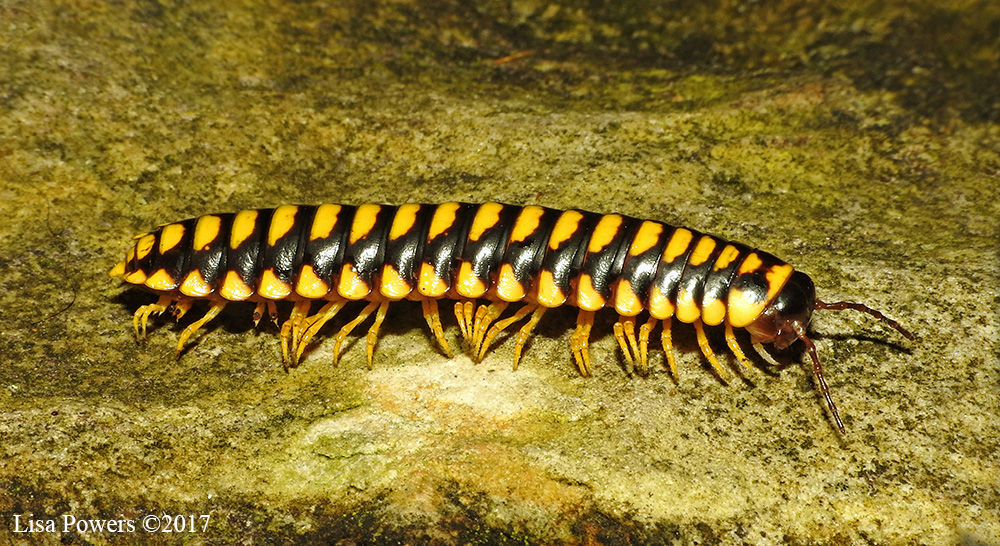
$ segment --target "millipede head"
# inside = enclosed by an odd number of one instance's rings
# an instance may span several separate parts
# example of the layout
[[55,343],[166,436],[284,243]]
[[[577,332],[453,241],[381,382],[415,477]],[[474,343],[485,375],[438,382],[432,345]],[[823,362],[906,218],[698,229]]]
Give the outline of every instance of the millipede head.
[[746,327],[755,343],[771,343],[779,350],[787,347],[800,338],[799,331],[804,332],[811,318],[812,311],[816,308],[815,285],[808,275],[795,271],[773,300],[757,318]]
[[821,392],[825,399],[838,428],[844,434],[846,430],[836,406],[832,399],[814,343],[807,335],[807,327],[813,310],[843,310],[848,309],[863,312],[889,325],[910,340],[915,340],[914,336],[897,322],[878,311],[859,303],[849,302],[826,303],[816,298],[814,284],[808,276],[800,272],[795,272],[776,296],[774,300],[757,319],[746,327],[755,343],[769,343],[781,350],[797,340],[801,340],[805,345],[813,364],[813,371]]

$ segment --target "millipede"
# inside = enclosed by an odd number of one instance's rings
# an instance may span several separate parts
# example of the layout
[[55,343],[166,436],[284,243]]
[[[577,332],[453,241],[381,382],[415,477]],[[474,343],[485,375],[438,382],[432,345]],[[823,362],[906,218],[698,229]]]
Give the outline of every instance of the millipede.
[[[581,376],[591,375],[589,340],[596,312],[608,306],[619,314],[612,330],[628,364],[638,375],[648,376],[648,340],[658,324],[667,366],[675,382],[678,378],[671,335],[672,318],[693,325],[700,350],[723,383],[732,377],[712,350],[704,326],[721,326],[740,375],[752,366],[737,340],[733,329],[746,329],[757,352],[768,364],[779,365],[761,344],[783,349],[800,339],[810,356],[817,385],[841,433],[846,432],[807,329],[813,310],[856,310],[879,319],[912,341],[915,337],[894,320],[863,304],[850,302],[827,303],[818,299],[812,279],[769,253],[691,229],[622,215],[493,203],[477,204],[450,202],[438,204],[289,205],[202,216],[160,226],[134,238],[134,244],[109,274],[158,294],[157,302],[139,307],[132,320],[137,339],[145,338],[149,317],[169,311],[179,320],[199,299],[208,301],[208,312],[183,330],[176,345],[179,359],[187,340],[232,301],[255,301],[254,324],[266,315],[277,324],[277,301],[293,304],[288,318],[279,327],[284,367],[297,367],[314,336],[349,302],[363,300],[368,304],[335,335],[333,360],[338,361],[344,339],[374,312],[375,318],[367,334],[367,364],[371,368],[379,330],[391,302],[405,299],[419,301],[430,331],[447,357],[453,354],[445,335],[437,302],[452,299],[458,326],[473,360],[482,361],[500,332],[524,320],[515,337],[514,369],[537,323],[548,309],[569,305],[579,309],[569,346]],[[510,303],[524,304],[504,317]]]

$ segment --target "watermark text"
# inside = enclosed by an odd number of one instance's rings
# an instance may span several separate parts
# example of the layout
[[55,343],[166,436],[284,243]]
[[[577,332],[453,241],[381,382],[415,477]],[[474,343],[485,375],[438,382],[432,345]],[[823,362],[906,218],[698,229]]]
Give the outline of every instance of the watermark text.
[[14,514],[9,526],[13,533],[54,533],[109,534],[144,532],[151,533],[203,533],[207,531],[211,518],[210,514],[149,514],[135,518],[122,517],[111,519],[81,517],[71,514],[66,514],[53,518],[35,518],[33,514]]

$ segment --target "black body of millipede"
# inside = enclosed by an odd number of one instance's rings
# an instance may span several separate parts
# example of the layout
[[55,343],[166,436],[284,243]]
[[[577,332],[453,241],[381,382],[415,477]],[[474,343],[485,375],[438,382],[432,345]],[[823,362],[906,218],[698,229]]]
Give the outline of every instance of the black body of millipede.
[[[138,308],[132,320],[137,337],[144,338],[148,317],[171,309],[178,320],[198,299],[210,302],[208,313],[184,329],[177,344],[178,357],[187,339],[231,301],[256,301],[255,323],[266,313],[277,323],[277,300],[293,302],[290,316],[279,328],[285,368],[297,366],[312,337],[350,301],[368,301],[362,312],[337,332],[333,360],[338,360],[342,341],[373,312],[377,316],[367,335],[367,359],[370,368],[378,332],[390,302],[405,299],[421,301],[426,321],[445,354],[451,357],[438,310],[439,299],[455,300],[455,316],[473,359],[482,360],[499,332],[526,319],[516,336],[514,367],[538,320],[547,309],[571,304],[580,310],[570,344],[580,374],[590,376],[589,337],[595,312],[608,306],[620,314],[613,331],[627,361],[644,377],[648,372],[648,337],[662,323],[661,338],[669,369],[677,380],[670,332],[672,317],[694,326],[700,348],[722,381],[730,377],[713,352],[703,326],[723,326],[728,345],[742,371],[751,366],[734,336],[734,328],[745,328],[762,359],[776,364],[760,344],[769,343],[781,349],[801,339],[810,354],[817,383],[841,432],[845,428],[831,397],[814,344],[805,332],[814,309],[854,309],[883,321],[911,340],[912,334],[876,310],[851,302],[826,303],[816,298],[812,279],[769,253],[686,228],[620,215],[494,203],[476,204],[452,202],[439,204],[286,206],[203,216],[160,226],[154,231],[136,236],[134,245],[109,275],[159,294],[158,302]],[[509,303],[524,302],[517,311],[501,319]],[[644,312],[649,317],[639,325],[636,318]],[[313,302],[324,304],[312,314]]]

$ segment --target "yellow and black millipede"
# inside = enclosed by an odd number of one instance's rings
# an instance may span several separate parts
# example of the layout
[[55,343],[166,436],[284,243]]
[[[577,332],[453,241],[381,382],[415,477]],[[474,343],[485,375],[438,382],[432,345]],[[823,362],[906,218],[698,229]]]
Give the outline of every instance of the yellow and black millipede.
[[[802,339],[810,355],[816,380],[840,431],[845,429],[829,392],[813,342],[806,335],[813,309],[858,310],[881,320],[912,340],[913,336],[893,320],[857,302],[825,303],[816,298],[812,279],[769,253],[685,228],[619,215],[529,206],[448,202],[440,204],[287,206],[202,216],[160,226],[154,231],[136,236],[134,245],[109,274],[159,294],[158,302],[138,308],[132,321],[138,338],[145,336],[148,317],[171,309],[178,319],[199,299],[210,302],[208,313],[182,331],[176,348],[179,356],[187,339],[232,301],[256,301],[255,324],[266,313],[276,322],[276,300],[293,301],[292,313],[279,329],[285,367],[296,367],[311,339],[348,301],[369,301],[360,314],[341,328],[335,338],[334,361],[338,360],[342,341],[373,312],[377,315],[367,335],[367,361],[370,368],[378,332],[390,302],[405,299],[420,301],[429,326],[445,354],[451,356],[438,311],[438,299],[453,299],[459,327],[474,359],[482,360],[499,332],[527,318],[516,337],[514,367],[535,326],[546,310],[568,304],[580,309],[570,345],[581,375],[590,376],[589,337],[595,312],[609,306],[620,314],[613,332],[627,360],[639,375],[648,374],[648,339],[658,322],[662,324],[661,341],[672,376],[677,378],[671,339],[671,318],[693,325],[701,350],[723,382],[730,376],[712,351],[703,327],[724,325],[726,342],[744,371],[750,364],[734,336],[734,328],[746,329],[762,359],[777,364],[760,344],[769,343],[780,349]],[[500,319],[507,306],[515,301],[525,304],[510,316]],[[644,312],[650,317],[636,329],[637,316]],[[317,312],[310,314],[314,300],[325,302]]]

